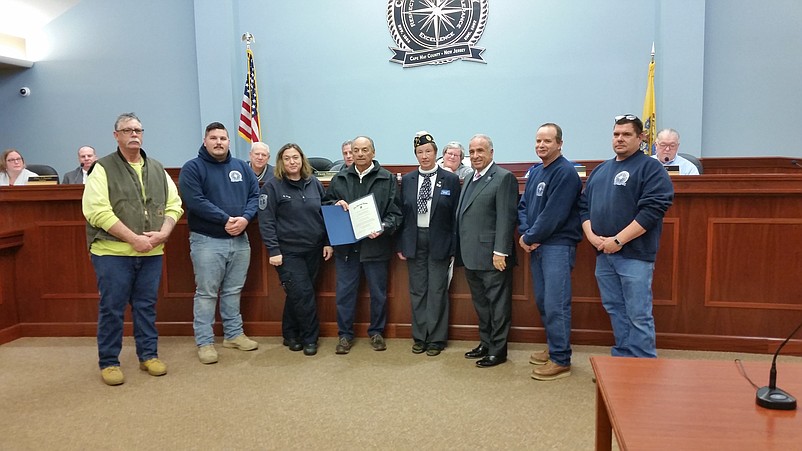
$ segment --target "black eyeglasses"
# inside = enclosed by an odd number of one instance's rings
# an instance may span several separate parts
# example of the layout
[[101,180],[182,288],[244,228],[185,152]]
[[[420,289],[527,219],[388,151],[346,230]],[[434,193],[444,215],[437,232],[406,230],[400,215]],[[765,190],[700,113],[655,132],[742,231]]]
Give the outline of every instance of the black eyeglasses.
[[634,121],[639,119],[637,116],[629,114],[625,115],[621,115],[617,116],[614,118],[615,122],[617,122],[623,119]]
[[116,130],[126,135],[130,135],[134,133],[141,135],[144,131],[144,129],[140,128],[123,128],[125,129]]

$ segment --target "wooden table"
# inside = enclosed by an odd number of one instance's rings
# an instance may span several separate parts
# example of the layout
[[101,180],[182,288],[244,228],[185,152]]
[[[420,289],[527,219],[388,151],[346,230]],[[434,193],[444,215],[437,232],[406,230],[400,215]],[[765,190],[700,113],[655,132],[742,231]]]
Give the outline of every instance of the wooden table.
[[[590,359],[597,381],[596,450],[610,450],[613,430],[620,449],[645,450],[665,449],[676,450],[794,450],[802,449],[802,413],[797,411],[780,411],[763,409],[755,404],[756,389],[741,375],[734,361],[717,361],[625,358],[605,356],[595,356]],[[779,357],[777,385],[798,399],[802,397],[802,364],[783,362],[789,357]],[[743,362],[746,372],[757,386],[767,385],[770,362]]]

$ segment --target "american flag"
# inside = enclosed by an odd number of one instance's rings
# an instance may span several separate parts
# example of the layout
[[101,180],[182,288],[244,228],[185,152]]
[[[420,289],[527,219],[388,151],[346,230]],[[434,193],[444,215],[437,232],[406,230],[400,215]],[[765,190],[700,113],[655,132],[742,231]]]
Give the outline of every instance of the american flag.
[[247,51],[247,71],[238,131],[240,136],[249,142],[257,142],[261,141],[258,108],[258,99],[257,88],[253,56],[252,50],[248,46]]

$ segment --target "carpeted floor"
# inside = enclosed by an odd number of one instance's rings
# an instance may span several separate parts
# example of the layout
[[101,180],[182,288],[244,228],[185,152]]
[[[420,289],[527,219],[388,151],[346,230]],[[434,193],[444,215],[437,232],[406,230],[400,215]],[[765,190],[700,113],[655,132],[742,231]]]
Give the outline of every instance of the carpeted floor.
[[[160,356],[168,365],[168,375],[154,378],[139,370],[132,339],[126,337],[121,359],[126,383],[113,388],[102,384],[96,364],[96,346],[94,338],[25,338],[0,346],[0,450],[176,449],[232,450],[281,449],[377,449],[407,450],[482,449],[581,450],[594,448],[595,393],[589,356],[609,354],[609,347],[574,346],[572,377],[547,383],[532,380],[528,355],[544,345],[512,343],[508,363],[484,370],[462,356],[476,343],[454,342],[437,358],[410,353],[411,340],[389,339],[387,352],[373,352],[367,339],[358,339],[350,355],[334,355],[335,338],[322,339],[318,355],[310,358],[282,347],[280,337],[257,337],[260,349],[248,353],[224,348],[218,343],[220,362],[211,366],[199,364],[192,337],[161,337]],[[769,355],[674,351],[659,351],[662,358],[771,360]],[[759,383],[766,375],[749,375]]]

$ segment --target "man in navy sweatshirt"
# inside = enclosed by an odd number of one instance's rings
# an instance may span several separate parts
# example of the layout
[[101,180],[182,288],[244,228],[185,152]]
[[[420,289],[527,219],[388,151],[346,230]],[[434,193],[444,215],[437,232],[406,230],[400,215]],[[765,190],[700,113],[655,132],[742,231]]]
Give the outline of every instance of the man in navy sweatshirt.
[[548,349],[531,355],[530,363],[538,366],[533,370],[531,378],[547,381],[570,376],[572,351],[570,344],[571,320],[571,272],[575,264],[576,246],[582,238],[578,202],[582,186],[581,181],[574,167],[562,154],[562,129],[555,123],[545,123],[537,129],[535,150],[542,163],[531,170],[518,206],[519,231],[521,235],[519,241],[521,248],[529,254],[530,268],[535,295],[535,300],[546,334]]
[[193,325],[199,360],[206,365],[218,362],[218,354],[214,346],[213,326],[218,295],[220,299],[220,313],[223,323],[224,336],[223,347],[247,351],[257,349],[258,343],[250,339],[243,333],[242,318],[240,312],[240,294],[244,285],[250,261],[250,246],[245,229],[257,213],[258,199],[258,183],[255,173],[246,162],[232,157],[229,151],[229,139],[227,131],[221,122],[213,122],[206,127],[204,140],[197,157],[187,162],[182,168],[179,178],[180,193],[185,205],[190,233],[190,254],[195,274],[196,290],[194,298],[194,321]]
[[612,356],[643,357],[656,357],[656,342],[654,320],[652,309],[652,285],[654,265],[661,235],[664,214],[673,202],[673,184],[661,163],[638,150],[643,136],[643,122],[634,115],[616,116],[612,142],[615,158],[603,162],[592,171],[580,200],[580,215],[584,232],[588,240],[598,251],[595,273],[603,304],[610,317],[616,344],[611,351]]

